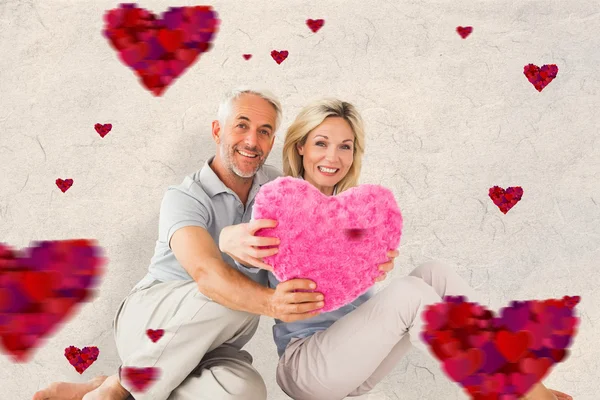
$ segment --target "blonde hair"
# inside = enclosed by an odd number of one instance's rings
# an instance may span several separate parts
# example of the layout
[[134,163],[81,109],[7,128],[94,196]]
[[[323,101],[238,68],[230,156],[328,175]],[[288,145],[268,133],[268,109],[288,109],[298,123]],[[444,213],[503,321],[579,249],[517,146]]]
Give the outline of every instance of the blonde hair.
[[284,139],[283,152],[283,171],[285,176],[302,177],[304,173],[302,157],[298,152],[297,145],[304,145],[310,132],[320,125],[327,117],[341,117],[349,124],[354,134],[353,163],[345,177],[336,185],[338,194],[350,188],[358,185],[362,164],[362,157],[364,153],[365,143],[364,123],[361,116],[352,104],[333,98],[325,98],[309,104],[302,109],[288,129]]

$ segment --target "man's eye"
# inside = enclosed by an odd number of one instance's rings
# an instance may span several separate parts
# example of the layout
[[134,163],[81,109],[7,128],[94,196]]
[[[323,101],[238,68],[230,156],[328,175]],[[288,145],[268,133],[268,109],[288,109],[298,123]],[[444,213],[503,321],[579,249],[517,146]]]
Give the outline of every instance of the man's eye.
[[263,130],[262,133],[268,135],[266,136],[270,135],[270,132],[266,130]]
[[239,124],[236,126],[244,128],[247,126],[244,124]]

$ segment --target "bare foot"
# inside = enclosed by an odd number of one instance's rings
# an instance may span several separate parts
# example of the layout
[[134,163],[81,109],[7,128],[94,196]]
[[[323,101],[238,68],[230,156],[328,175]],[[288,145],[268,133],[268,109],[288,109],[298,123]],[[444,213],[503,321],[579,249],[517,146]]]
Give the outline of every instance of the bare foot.
[[92,391],[100,386],[107,378],[106,376],[99,376],[87,382],[83,383],[54,382],[44,389],[35,393],[32,400],[81,400],[85,394]]
[[105,380],[101,385],[94,390],[88,393],[84,396],[82,400],[125,400],[129,396],[129,392],[121,386],[117,375],[112,375]]

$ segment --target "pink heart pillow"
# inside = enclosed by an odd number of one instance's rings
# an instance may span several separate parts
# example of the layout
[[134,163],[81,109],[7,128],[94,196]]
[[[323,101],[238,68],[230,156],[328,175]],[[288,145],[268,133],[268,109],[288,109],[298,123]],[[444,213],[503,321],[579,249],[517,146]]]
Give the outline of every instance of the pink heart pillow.
[[352,188],[336,196],[326,196],[305,180],[291,177],[281,177],[262,186],[255,199],[252,219],[273,219],[279,222],[275,228],[259,229],[256,236],[276,237],[280,239],[279,252],[273,256],[265,257],[264,261],[274,267],[274,275],[281,282],[296,278],[311,279],[317,283],[317,290],[325,296],[323,312],[335,310],[351,302],[364,293],[373,285],[373,281],[380,273],[378,266],[388,261],[387,252],[398,248],[403,222],[402,216],[391,191],[379,185],[365,184]]

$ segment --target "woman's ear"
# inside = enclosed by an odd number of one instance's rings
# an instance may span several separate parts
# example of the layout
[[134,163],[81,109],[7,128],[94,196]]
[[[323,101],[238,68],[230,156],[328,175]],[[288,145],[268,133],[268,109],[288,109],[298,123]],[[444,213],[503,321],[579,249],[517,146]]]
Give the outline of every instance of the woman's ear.
[[303,152],[303,150],[304,146],[299,143],[297,143],[296,146],[298,152],[302,157],[303,155],[304,150]]

